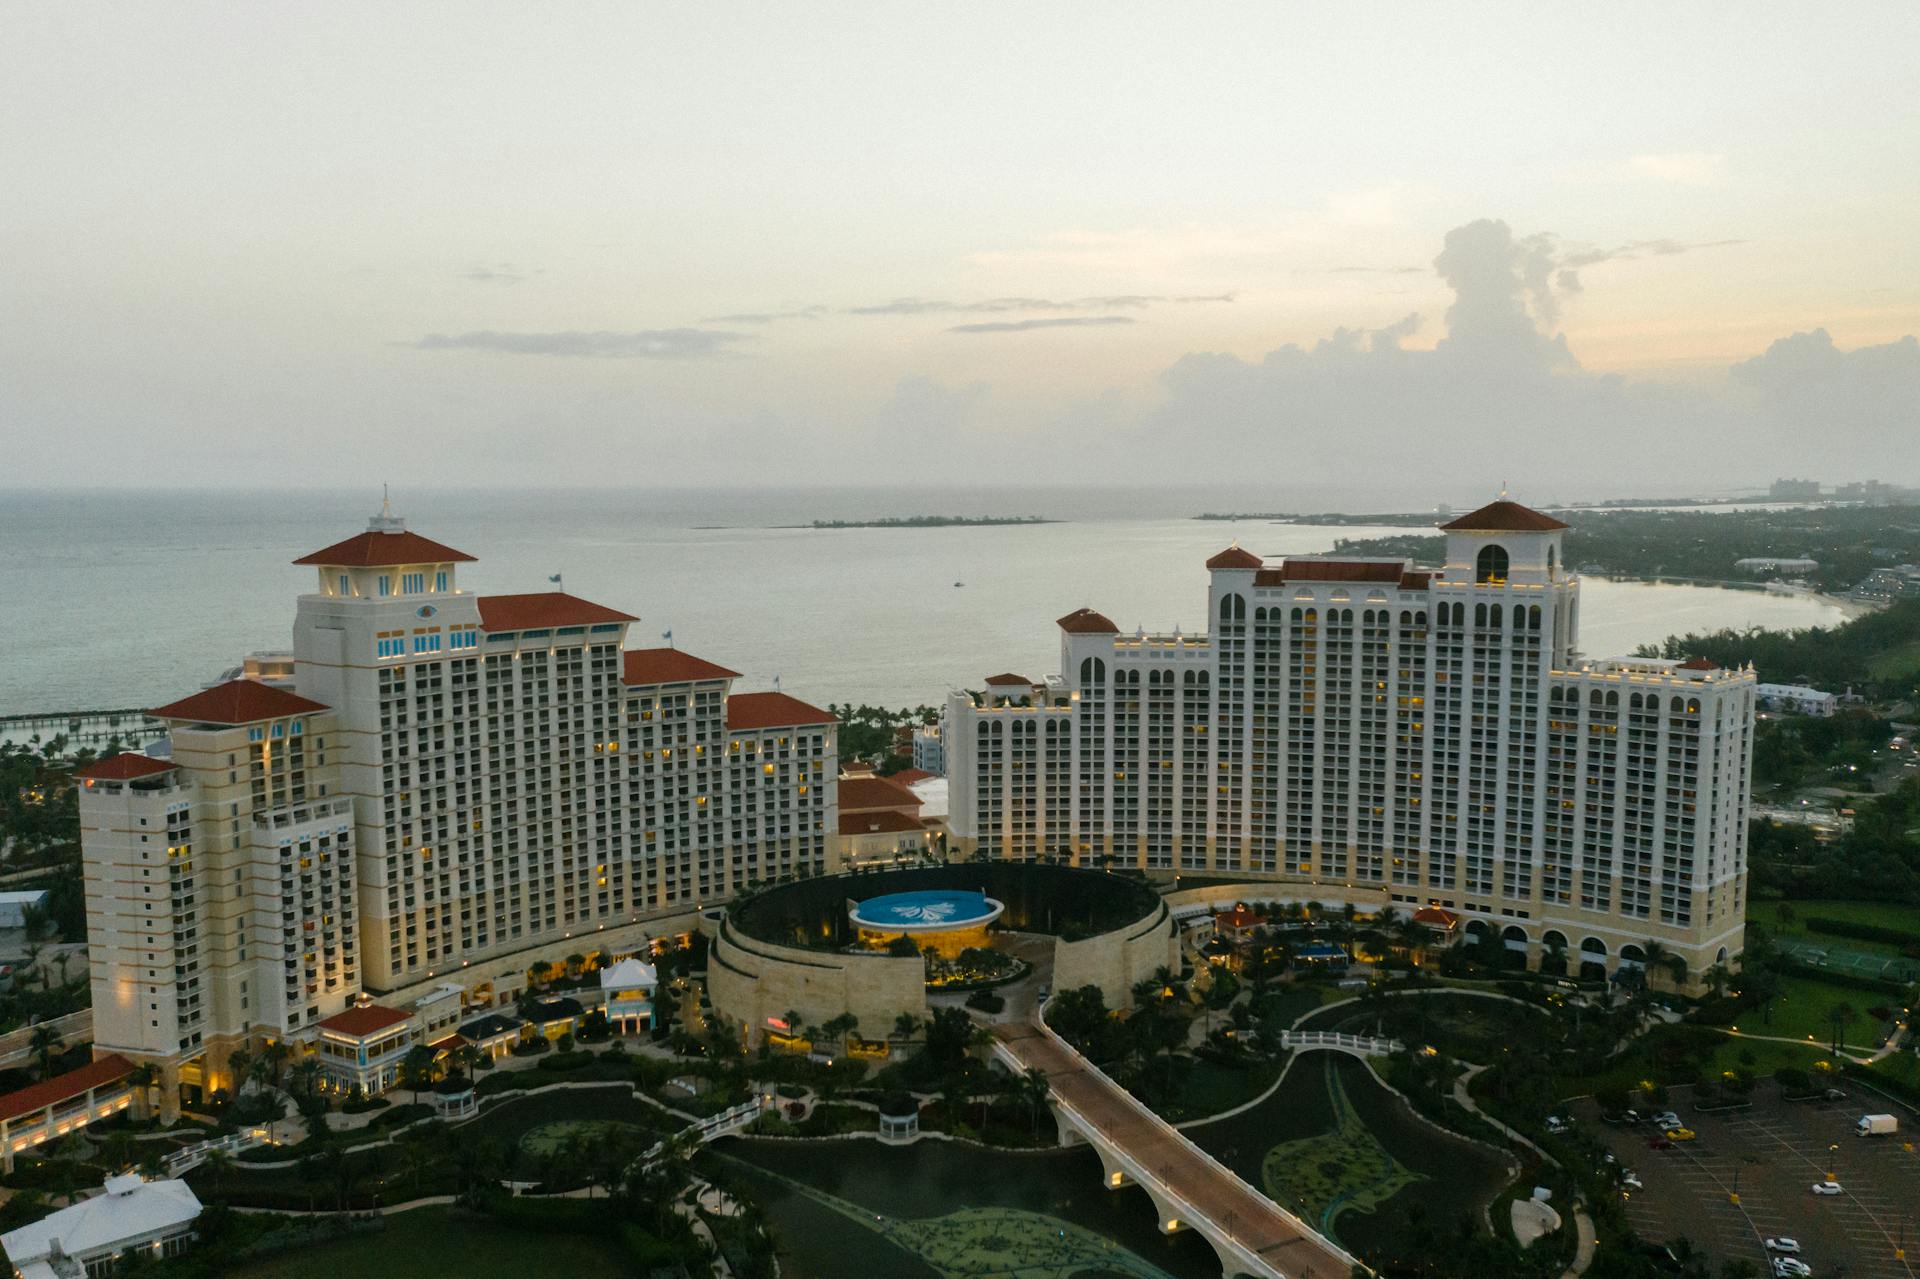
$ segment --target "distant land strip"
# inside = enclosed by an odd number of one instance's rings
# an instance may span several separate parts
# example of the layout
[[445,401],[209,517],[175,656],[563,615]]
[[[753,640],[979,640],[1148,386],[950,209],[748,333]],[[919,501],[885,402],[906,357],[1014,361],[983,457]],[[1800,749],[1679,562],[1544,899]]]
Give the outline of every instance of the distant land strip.
[[788,527],[807,527],[815,529],[903,528],[929,528],[1049,524],[1063,521],[1035,516],[951,516],[924,515],[908,517],[887,517],[865,520],[814,520],[809,525]]

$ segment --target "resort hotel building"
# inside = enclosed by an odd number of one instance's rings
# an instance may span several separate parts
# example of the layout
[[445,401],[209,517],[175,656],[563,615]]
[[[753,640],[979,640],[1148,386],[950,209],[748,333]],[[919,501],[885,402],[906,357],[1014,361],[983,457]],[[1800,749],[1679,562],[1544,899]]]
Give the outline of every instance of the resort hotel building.
[[1444,525],[1445,564],[1425,569],[1399,559],[1308,557],[1269,562],[1235,545],[1207,561],[1209,635],[1123,635],[1107,617],[1084,608],[1059,619],[1061,674],[1037,680],[1004,673],[947,700],[941,736],[949,771],[949,848],[958,855],[1136,868],[1156,877],[1276,884],[1273,895],[1411,912],[1431,908],[1475,935],[1489,929],[1536,966],[1544,957],[1590,975],[1644,965],[1650,940],[1686,963],[1690,981],[1742,951],[1755,674],[1698,661],[1587,658],[1578,650],[1579,580],[1564,564],[1561,521],[1504,499]]
[[[296,560],[315,575],[296,607],[292,655],[248,662],[249,673],[154,709],[168,740],[147,753],[115,755],[78,774],[96,1050],[160,1068],[162,1108],[230,1084],[224,1063],[235,1047],[333,1038],[364,1054],[371,999],[428,1032],[450,1033],[461,1012],[513,1004],[530,963],[578,953],[635,954],[656,938],[688,932],[701,906],[728,899],[748,883],[823,874],[835,836],[836,723],[830,714],[779,692],[732,692],[736,672],[670,648],[626,649],[632,615],[557,591],[484,597],[460,589],[458,574],[474,557],[420,536],[386,512],[365,532]],[[645,1016],[629,992],[622,1017]]]

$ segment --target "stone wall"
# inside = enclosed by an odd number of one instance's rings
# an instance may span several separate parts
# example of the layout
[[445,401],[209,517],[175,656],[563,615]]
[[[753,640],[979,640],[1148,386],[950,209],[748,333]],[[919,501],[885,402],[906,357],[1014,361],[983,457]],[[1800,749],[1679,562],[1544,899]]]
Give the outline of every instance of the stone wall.
[[896,957],[882,953],[841,953],[777,945],[748,938],[729,922],[722,922],[709,954],[708,989],[716,1020],[740,1032],[751,1047],[764,1039],[769,1019],[785,1019],[790,1010],[799,1013],[801,1025],[820,1025],[846,1012],[859,1017],[858,1033],[864,1038],[885,1038],[902,1012],[923,1020],[928,1017],[924,961],[918,957]]
[[1060,991],[1091,985],[1099,986],[1109,1007],[1130,1007],[1132,985],[1151,976],[1163,965],[1178,971],[1181,959],[1172,914],[1164,904],[1146,920],[1106,934],[1077,941],[1057,940],[1054,954],[1053,989]]

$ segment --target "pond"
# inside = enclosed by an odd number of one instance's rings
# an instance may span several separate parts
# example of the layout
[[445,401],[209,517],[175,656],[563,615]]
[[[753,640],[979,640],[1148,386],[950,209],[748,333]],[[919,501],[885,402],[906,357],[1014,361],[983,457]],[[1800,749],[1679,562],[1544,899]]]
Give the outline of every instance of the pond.
[[1334,1051],[1297,1055],[1277,1090],[1247,1112],[1185,1130],[1189,1136],[1252,1184],[1351,1251],[1367,1258],[1393,1258],[1413,1253],[1430,1230],[1448,1233],[1463,1214],[1479,1221],[1481,1208],[1506,1185],[1508,1164],[1502,1154],[1442,1131],[1418,1117],[1356,1058]]
[[1003,1152],[940,1140],[924,1140],[910,1147],[888,1147],[864,1140],[820,1141],[741,1139],[710,1148],[696,1158],[697,1171],[737,1174],[765,1210],[778,1247],[783,1279],[837,1279],[849,1275],[910,1279],[959,1279],[963,1276],[1048,1279],[1219,1279],[1220,1265],[1210,1246],[1196,1234],[1160,1235],[1153,1206],[1139,1188],[1105,1189],[1098,1158],[1087,1147],[1039,1152]]

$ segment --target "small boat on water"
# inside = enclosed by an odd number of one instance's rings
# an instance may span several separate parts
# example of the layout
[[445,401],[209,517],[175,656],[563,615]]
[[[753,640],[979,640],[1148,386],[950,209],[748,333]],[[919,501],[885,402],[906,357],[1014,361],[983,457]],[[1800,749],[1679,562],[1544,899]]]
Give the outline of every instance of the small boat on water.
[[953,585],[956,588],[960,588],[964,586],[964,583],[961,581],[955,581]]

